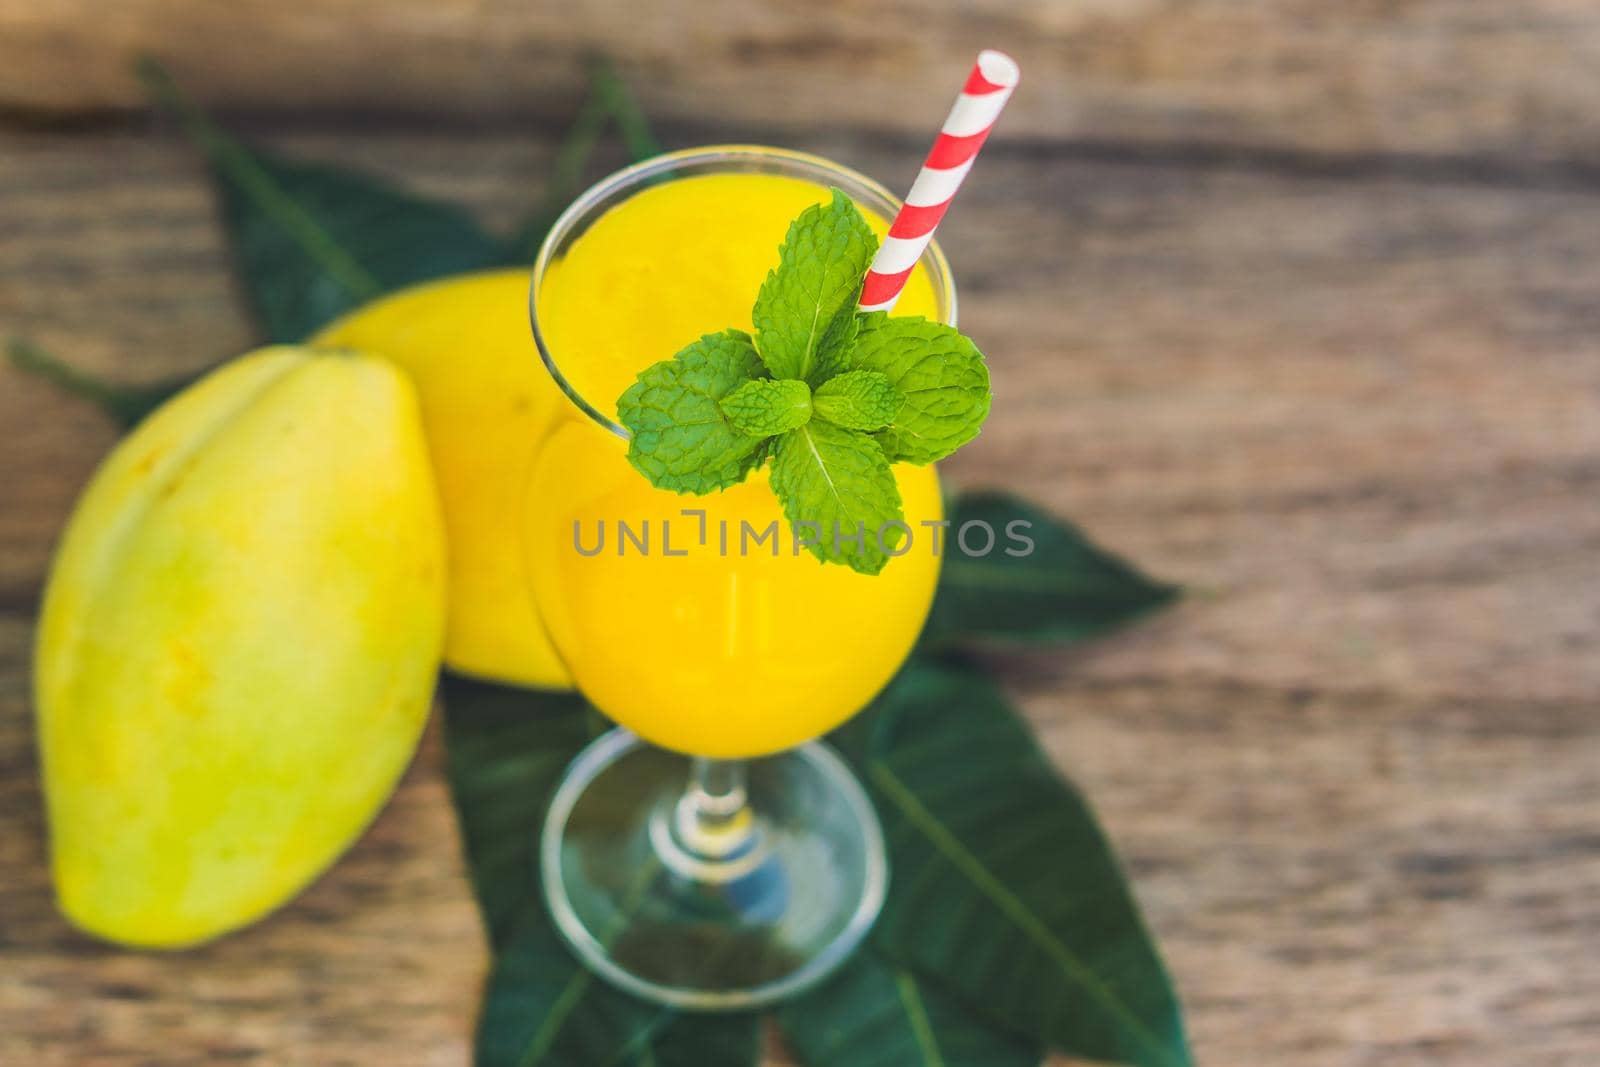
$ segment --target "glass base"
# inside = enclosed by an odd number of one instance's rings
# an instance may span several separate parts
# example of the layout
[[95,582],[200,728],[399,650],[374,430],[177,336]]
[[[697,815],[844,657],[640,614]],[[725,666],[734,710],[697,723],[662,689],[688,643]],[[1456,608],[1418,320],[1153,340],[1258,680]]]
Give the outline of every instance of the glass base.
[[[604,979],[634,995],[687,1010],[735,1010],[771,1003],[820,981],[848,957],[878,916],[888,883],[882,832],[869,800],[845,764],[828,747],[815,742],[743,765],[692,760],[648,745],[619,728],[591,743],[573,762],[552,801],[539,847],[545,895],[557,927],[583,962]],[[730,776],[729,792],[713,796],[700,787],[721,772]]]

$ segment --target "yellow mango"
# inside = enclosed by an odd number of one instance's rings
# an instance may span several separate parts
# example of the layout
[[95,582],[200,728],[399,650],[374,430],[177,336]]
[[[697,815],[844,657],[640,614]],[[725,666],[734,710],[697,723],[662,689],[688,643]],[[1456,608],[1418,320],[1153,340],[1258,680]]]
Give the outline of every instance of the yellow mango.
[[541,364],[532,337],[528,314],[529,271],[508,270],[463,276],[413,287],[370,303],[325,328],[311,343],[357,348],[389,359],[406,371],[416,386],[438,483],[450,547],[450,601],[444,661],[456,671],[498,681],[549,688],[568,688],[572,684],[534,608],[518,524],[534,450],[566,402]]
[[36,699],[54,878],[61,910],[78,926],[105,939],[137,946],[176,947],[209,939],[261,917],[304,887],[357,837],[388,797],[414,751],[430,704],[444,626],[444,540],[435,488],[412,387],[389,363],[369,357],[276,347],[233,361],[175,397],[116,447],[88,486],[63,536],[48,581],[36,644]]

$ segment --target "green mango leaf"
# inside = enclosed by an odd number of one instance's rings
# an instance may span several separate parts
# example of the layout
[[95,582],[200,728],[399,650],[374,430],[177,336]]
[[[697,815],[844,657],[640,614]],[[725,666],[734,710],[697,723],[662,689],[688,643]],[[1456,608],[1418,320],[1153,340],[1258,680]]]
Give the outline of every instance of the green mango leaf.
[[536,841],[550,797],[572,757],[605,726],[577,694],[516,689],[445,674],[442,680],[449,781],[464,842],[470,877],[487,927],[494,958],[477,1030],[475,1063],[480,1067],[585,1067],[590,1064],[626,1064],[643,1067],[754,1067],[760,1051],[758,1019],[747,1015],[706,1017],[677,1014],[632,998],[608,986],[577,962],[549,921],[537,879]]
[[548,801],[568,763],[594,735],[587,707],[577,694],[514,689],[445,674],[442,680],[449,781],[465,847],[470,876],[486,925],[494,958],[478,1026],[475,1063],[480,1067],[562,1067],[622,1062],[648,1053],[655,1035],[671,1019],[671,1013],[625,995],[602,982],[573,958],[548,918],[537,880],[536,841]]
[[618,130],[629,157],[636,163],[663,154],[664,149],[653,133],[643,109],[623,78],[610,62],[602,58],[597,60],[591,74],[591,92],[600,99],[617,124]]
[[591,1064],[615,1064],[647,1054],[656,1032],[668,1022],[669,1012],[617,992],[582,966],[572,956],[537,904],[525,911],[495,955],[476,1032],[475,1067],[584,1067]]
[[[579,192],[587,164],[609,121],[615,121],[630,154],[638,161],[661,152],[634,98],[608,61],[600,59],[593,66],[589,94],[570,131],[557,150],[549,185],[537,208],[510,242],[498,242],[456,205],[405,193],[382,181],[341,168],[301,163],[247,148],[218,129],[151,60],[141,60],[138,69],[154,100],[177,115],[188,135],[211,161],[243,285],[272,341],[299,341],[341,314],[387,291],[425,280],[501,264],[530,261],[556,217]],[[11,340],[7,356],[20,369],[94,402],[127,429],[205,372],[140,386],[123,385],[79,370],[23,340]]]
[[139,70],[154,99],[177,115],[187,136],[205,153],[212,167],[244,285],[271,341],[299,341],[341,314],[395,288],[508,262],[508,250],[459,206],[410,194],[378,179],[342,168],[292,161],[266,151],[250,150],[224,133],[180,93],[159,67],[145,60]]
[[546,189],[537,207],[521,225],[511,243],[511,257],[518,262],[531,262],[556,219],[581,192],[587,164],[611,120],[616,122],[631,160],[636,163],[660,154],[662,150],[632,94],[609,60],[598,58],[591,65],[587,97],[566,137],[558,148],[549,170]]
[[[941,577],[923,640],[929,646],[974,639],[1005,642],[1083,641],[1136,621],[1174,602],[1182,593],[1178,587],[1151,579],[1120,558],[1092,543],[1077,527],[1016,496],[993,490],[960,494],[949,508]],[[993,548],[984,556],[968,556],[957,547],[962,528],[969,523],[984,523],[994,534]],[[983,526],[974,526],[966,540],[975,553],[990,542]]]
[[591,90],[566,136],[558,147],[549,169],[546,188],[536,207],[522,223],[510,241],[509,258],[518,263],[532,263],[551,227],[579,192],[586,167],[606,128],[609,115],[605,103]]
[[169,398],[203,376],[204,371],[144,385],[121,385],[83,371],[30,342],[11,337],[7,343],[7,356],[11,363],[23,372],[52,383],[63,391],[92,401],[124,429],[130,429]]
[[760,1059],[762,1044],[761,1017],[753,1013],[717,1014],[682,1013],[676,1016],[656,1031],[649,1047],[629,1064],[633,1067],[755,1067]]
[[973,1007],[1015,1032],[1079,1057],[1149,1067],[1186,1067],[1190,1063],[1177,996],[1110,846],[1081,795],[1060,778],[1024,724],[989,679],[970,669],[913,661],[870,709],[836,735],[868,785],[882,818],[891,858],[892,888],[874,936],[893,960],[941,980]]
[[805,1064],[821,1067],[1034,1067],[1043,1059],[1041,1049],[986,1023],[963,1004],[925,978],[888,962],[869,944],[840,973],[818,987],[780,1006],[777,1016],[787,1038]]
[[567,765],[594,735],[586,704],[577,693],[520,689],[483,682],[447,672],[441,678],[448,776],[464,844],[470,877],[493,944],[500,944],[531,906],[543,912],[536,879],[536,837],[547,803]]

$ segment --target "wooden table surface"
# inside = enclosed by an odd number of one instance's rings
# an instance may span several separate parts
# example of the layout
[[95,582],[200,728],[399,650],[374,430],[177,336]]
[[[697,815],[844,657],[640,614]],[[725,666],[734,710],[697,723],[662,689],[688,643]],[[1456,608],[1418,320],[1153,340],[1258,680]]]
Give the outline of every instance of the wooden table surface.
[[[1023,62],[1025,86],[943,232],[963,290],[963,320],[996,369],[993,429],[948,468],[959,483],[1005,485],[1047,502],[1147,568],[1196,591],[1176,613],[1103,645],[997,664],[1063,768],[1087,788],[1124,854],[1184,997],[1198,1058],[1206,1064],[1590,1064],[1600,1061],[1600,136],[1600,10],[1581,0],[1364,0],[1189,4],[1180,0],[766,5],[737,0],[662,6],[350,0],[324,4],[0,0],[0,334],[25,335],[81,365],[135,381],[201,365],[252,343],[197,158],[140,109],[127,57],[148,49],[235,128],[304,156],[355,163],[465,203],[502,228],[535,198],[591,47],[616,55],[672,146],[744,138],[814,149],[903,185],[976,44],[1009,46]],[[92,409],[6,367],[0,386],[0,1064],[465,1064],[484,954],[447,801],[436,732],[378,824],[329,875],[267,923],[194,953],[162,957],[111,950],[74,933],[51,910],[27,689],[33,618],[48,553],[76,493],[116,435]]]

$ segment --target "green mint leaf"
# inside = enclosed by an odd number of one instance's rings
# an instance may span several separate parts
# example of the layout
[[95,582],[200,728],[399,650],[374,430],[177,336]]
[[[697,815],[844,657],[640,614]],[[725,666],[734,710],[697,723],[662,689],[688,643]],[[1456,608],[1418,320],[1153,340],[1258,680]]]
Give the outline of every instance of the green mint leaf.
[[977,435],[990,409],[989,376],[981,351],[955,328],[918,317],[890,317],[880,311],[862,315],[858,336],[850,356],[853,367],[882,373],[904,398],[904,404],[889,426],[875,436],[889,460],[926,464],[948,456]]
[[896,418],[904,404],[904,398],[885,375],[877,371],[855,370],[836,375],[819,387],[812,401],[816,415],[836,425],[851,429],[873,431],[885,428]]
[[857,328],[855,308],[863,278],[877,248],[877,240],[861,213],[845,194],[834,188],[830,202],[809,207],[791,224],[780,252],[779,266],[767,275],[752,311],[756,345],[773,378],[805,380],[814,386],[843,368]]
[[812,413],[811,389],[803,381],[789,380],[757,379],[746,382],[723,398],[720,405],[723,413],[739,431],[754,436],[765,437],[785,432],[808,422]]
[[868,434],[814,420],[779,436],[774,449],[770,481],[798,535],[812,541],[809,548],[821,560],[842,563],[862,573],[878,574],[905,533],[901,501],[893,473],[879,445]]
[[749,335],[732,329],[702,337],[676,354],[645,369],[617,401],[620,420],[631,433],[628,461],[656,487],[684,493],[703,494],[741,482],[761,459],[763,438],[743,433],[724,416],[720,403],[726,396],[761,372],[761,364]]
[[818,348],[819,355],[817,368],[810,380],[813,385],[822,383],[848,368],[850,364],[849,354],[857,339],[861,317],[856,313],[855,304],[862,283],[858,281],[853,289],[857,295],[852,297],[847,313],[838,315],[825,333]]

